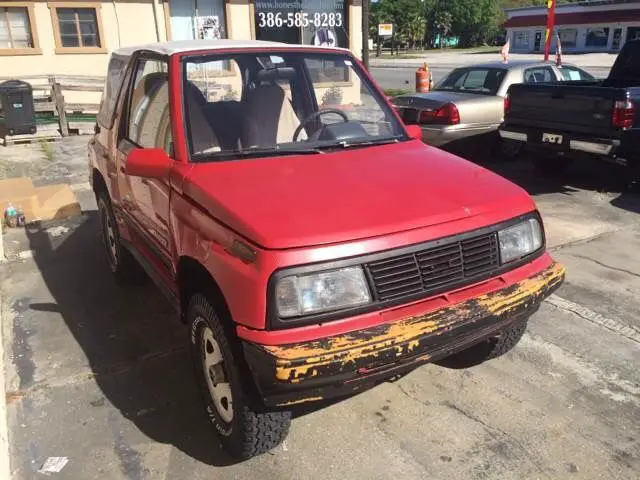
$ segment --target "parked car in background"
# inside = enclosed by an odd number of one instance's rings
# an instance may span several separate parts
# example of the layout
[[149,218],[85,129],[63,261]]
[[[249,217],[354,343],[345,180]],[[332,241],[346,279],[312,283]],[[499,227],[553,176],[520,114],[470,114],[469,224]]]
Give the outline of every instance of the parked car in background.
[[[543,221],[531,197],[519,187],[492,172],[422,142],[418,126],[405,126],[360,63],[348,50],[252,41],[202,40],[122,48],[112,54],[95,136],[89,143],[90,178],[97,199],[108,266],[122,286],[139,277],[141,266],[176,308],[189,331],[184,333],[208,418],[229,453],[244,459],[270,450],[287,436],[293,405],[353,394],[428,362],[442,362],[462,369],[505,354],[521,340],[530,317],[564,279],[565,271],[546,251]],[[322,100],[332,91],[330,107]]]
[[537,153],[532,156],[537,167],[545,174],[562,173],[574,159],[587,156],[631,167],[636,181],[640,171],[640,57],[640,40],[626,42],[618,56],[607,78],[601,81],[583,82],[571,82],[561,85],[515,85],[510,88],[504,122],[500,129],[501,138],[523,145]]
[[594,77],[585,71],[573,65],[567,64],[560,67],[548,62],[514,61],[505,64],[498,61],[454,69],[428,93],[415,93],[398,96],[392,100],[405,123],[409,125],[419,125],[423,133],[423,140],[431,145],[447,147],[466,146],[468,139],[476,142],[483,136],[490,136],[485,139],[497,144],[509,155],[515,154],[519,145],[510,143],[502,145],[496,132],[504,118],[504,99],[510,86],[519,83],[534,84],[573,80],[586,81],[595,81]]

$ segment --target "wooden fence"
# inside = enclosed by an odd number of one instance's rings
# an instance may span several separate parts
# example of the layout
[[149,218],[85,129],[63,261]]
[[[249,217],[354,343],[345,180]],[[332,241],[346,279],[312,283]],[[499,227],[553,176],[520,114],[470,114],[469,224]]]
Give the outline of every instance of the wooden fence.
[[[74,127],[73,122],[68,121],[68,114],[97,114],[99,107],[99,93],[103,91],[105,77],[97,76],[69,75],[33,75],[35,76],[9,77],[0,77],[0,81],[19,79],[30,84],[33,90],[34,108],[36,114],[45,114],[50,113],[52,117],[57,118],[59,136],[65,137],[70,134],[70,130],[80,130]],[[82,92],[90,94],[95,100],[87,103],[69,102],[65,99],[65,95],[73,97],[68,92]],[[21,140],[28,140],[25,135],[20,135]],[[86,127],[88,122],[84,121],[82,126]]]

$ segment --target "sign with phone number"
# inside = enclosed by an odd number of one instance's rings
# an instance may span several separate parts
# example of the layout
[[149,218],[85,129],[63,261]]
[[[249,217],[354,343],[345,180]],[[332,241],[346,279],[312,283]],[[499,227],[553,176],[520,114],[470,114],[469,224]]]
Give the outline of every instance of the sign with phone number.
[[329,27],[343,27],[343,14],[334,12],[325,13],[317,12],[310,14],[307,12],[290,12],[286,13],[280,12],[258,12],[258,27],[263,28],[300,27],[305,28],[311,26],[316,28]]

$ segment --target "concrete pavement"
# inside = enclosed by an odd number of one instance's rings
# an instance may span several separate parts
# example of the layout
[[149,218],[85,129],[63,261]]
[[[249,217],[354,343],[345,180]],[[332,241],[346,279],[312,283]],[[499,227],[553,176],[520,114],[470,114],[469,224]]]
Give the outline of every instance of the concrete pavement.
[[[209,429],[198,397],[185,347],[187,334],[153,285],[122,291],[111,278],[102,253],[95,204],[80,182],[75,189],[86,213],[77,219],[10,231],[5,242],[12,260],[0,268],[0,284],[6,312],[3,320],[12,465],[15,479],[41,478],[37,471],[48,456],[68,456],[69,462],[56,479],[206,479],[215,478],[314,479],[459,478],[482,479],[637,479],[640,461],[640,258],[636,255],[640,232],[640,197],[623,191],[624,177],[605,164],[579,164],[564,183],[540,178],[526,161],[489,165],[479,152],[471,152],[475,159],[531,191],[544,216],[552,253],[568,267],[567,283],[533,317],[523,341],[509,355],[469,370],[456,371],[428,365],[391,384],[385,384],[352,398],[316,409],[298,410],[287,442],[270,453],[237,465],[223,453]],[[81,178],[79,169],[66,170],[72,182]],[[31,170],[46,169],[36,161]]]

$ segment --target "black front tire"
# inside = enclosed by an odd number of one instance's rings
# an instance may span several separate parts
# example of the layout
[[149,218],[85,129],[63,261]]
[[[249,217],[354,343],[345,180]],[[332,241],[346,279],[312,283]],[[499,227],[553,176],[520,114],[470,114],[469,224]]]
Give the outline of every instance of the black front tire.
[[118,284],[123,286],[130,285],[139,285],[145,282],[147,279],[146,273],[127,249],[123,247],[110,199],[106,192],[101,191],[97,193],[97,200],[103,240],[108,265]]
[[473,367],[491,359],[497,358],[505,354],[514,348],[519,342],[525,333],[527,325],[527,319],[511,324],[496,335],[467,349],[435,362],[437,365],[454,369],[461,369]]
[[[189,340],[191,357],[197,381],[201,391],[208,418],[218,434],[224,449],[233,457],[243,460],[265,453],[280,444],[287,436],[291,421],[291,412],[286,410],[268,411],[253,396],[251,386],[252,379],[243,361],[241,348],[234,336],[232,329],[224,327],[219,308],[214,308],[216,302],[203,294],[194,294],[188,304],[187,314],[190,336]],[[231,395],[225,402],[217,401],[222,408],[217,407],[210,384],[217,385],[228,383]],[[205,369],[207,352],[212,353],[218,348],[222,359],[218,365]],[[208,343],[207,339],[211,335],[214,341]],[[228,404],[232,406],[230,415]]]

